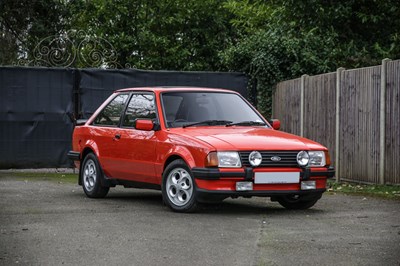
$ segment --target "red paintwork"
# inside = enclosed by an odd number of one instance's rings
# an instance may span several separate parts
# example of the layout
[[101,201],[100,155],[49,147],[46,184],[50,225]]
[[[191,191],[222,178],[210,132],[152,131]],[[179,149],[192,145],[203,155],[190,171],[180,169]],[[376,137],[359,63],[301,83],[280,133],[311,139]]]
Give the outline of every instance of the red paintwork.
[[[163,171],[170,156],[177,156],[183,159],[190,168],[197,167],[204,168],[207,154],[213,151],[290,150],[328,150],[323,146],[310,140],[269,128],[260,127],[238,126],[227,127],[223,126],[203,126],[183,128],[166,128],[163,112],[160,102],[160,92],[171,91],[171,88],[137,88],[117,91],[116,93],[123,91],[149,91],[155,94],[161,129],[156,131],[151,130],[154,124],[144,120],[138,121],[142,130],[94,126],[90,125],[96,116],[108,103],[113,98],[112,96],[102,104],[84,126],[76,126],[73,135],[73,150],[82,153],[86,150],[90,150],[95,153],[106,176],[108,177],[161,185]],[[197,187],[209,190],[235,190],[235,183],[238,178],[224,178],[220,180],[196,180]],[[254,190],[275,190],[279,191],[300,189],[300,184],[274,184],[272,185],[254,185]],[[300,171],[300,168],[256,168],[256,171],[272,172],[281,171]],[[317,180],[317,188],[325,188],[327,178],[311,178]],[[224,172],[238,172],[244,169],[233,168],[220,170]],[[199,88],[176,88],[175,91],[186,90],[199,91]],[[203,90],[226,92],[226,90],[205,89]],[[327,171],[326,167],[312,170]],[[115,138],[118,133],[121,138]],[[79,161],[75,165],[79,168]]]

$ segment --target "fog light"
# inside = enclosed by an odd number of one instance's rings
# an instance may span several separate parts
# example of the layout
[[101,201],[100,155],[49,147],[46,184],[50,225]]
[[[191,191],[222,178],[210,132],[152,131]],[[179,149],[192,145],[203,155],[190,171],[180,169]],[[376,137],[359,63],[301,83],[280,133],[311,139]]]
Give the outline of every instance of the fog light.
[[251,182],[237,182],[236,185],[236,191],[248,191],[253,190],[253,183]]
[[316,189],[316,181],[301,181],[301,190],[309,190]]

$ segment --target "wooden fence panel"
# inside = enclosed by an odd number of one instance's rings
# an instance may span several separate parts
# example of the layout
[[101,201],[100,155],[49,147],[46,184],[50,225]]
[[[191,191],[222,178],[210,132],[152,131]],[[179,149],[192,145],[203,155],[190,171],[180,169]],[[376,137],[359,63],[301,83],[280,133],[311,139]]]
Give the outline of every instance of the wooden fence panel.
[[282,122],[281,126],[281,130],[287,132],[298,135],[300,134],[300,90],[301,78],[291,80],[282,82],[278,84],[274,93],[273,108],[273,118],[277,118]]
[[340,117],[340,152],[339,157],[340,171],[339,175],[341,179],[348,179],[354,181],[372,183],[379,183],[379,154],[380,114],[380,81],[381,65],[373,67],[343,71],[341,80]]
[[318,142],[329,148],[331,159],[334,165],[335,152],[334,154],[335,144],[335,131],[336,127],[335,123],[336,105],[336,72],[326,74],[306,77],[305,81],[304,100],[304,137],[305,137]]
[[[282,130],[299,135],[302,119],[304,136],[320,143],[328,147],[333,162],[335,158],[335,152],[337,152],[340,160],[336,163],[340,166],[337,174],[341,179],[365,183],[375,183],[400,184],[400,60],[392,61],[384,60],[385,68],[379,66],[341,71],[314,76],[305,76],[304,81],[304,114],[303,119],[300,118],[300,110],[302,79],[300,78],[279,83],[274,94],[274,116],[282,120]],[[380,164],[381,143],[380,138],[382,124],[380,110],[382,87],[386,92],[384,104],[385,115],[384,158],[384,165]],[[339,89],[339,125],[338,138],[339,150],[336,151],[336,121],[336,90]],[[384,176],[380,179],[380,168],[384,166]],[[386,71],[385,79],[381,79],[381,71]],[[340,73],[340,78],[336,89],[337,74]]]
[[392,184],[400,184],[400,60],[387,62],[386,89],[386,114],[385,159],[385,182]]

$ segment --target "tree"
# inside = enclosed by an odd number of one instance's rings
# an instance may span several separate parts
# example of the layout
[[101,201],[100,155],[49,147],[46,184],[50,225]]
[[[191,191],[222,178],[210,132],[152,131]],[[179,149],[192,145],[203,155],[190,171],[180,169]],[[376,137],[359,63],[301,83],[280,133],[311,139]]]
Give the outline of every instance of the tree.
[[161,0],[153,1],[131,0],[121,1],[99,0],[82,2],[75,2],[75,5],[81,6],[81,12],[74,18],[73,26],[86,32],[103,38],[109,41],[118,52],[118,62],[122,65],[129,64],[137,68],[179,70],[215,70],[221,68],[218,53],[228,46],[232,29],[227,18],[228,12],[221,6],[219,1],[209,0],[202,1],[192,0]]
[[26,1],[2,0],[0,3],[0,41],[1,45],[0,52],[0,64],[3,65],[13,64],[21,57],[29,58],[33,57],[32,52],[39,41],[45,37],[61,33],[67,26],[66,18],[70,15],[64,0],[38,0]]
[[[137,68],[158,70],[241,71],[247,73],[253,81],[257,81],[259,107],[266,116],[270,114],[271,96],[274,85],[279,81],[296,77],[305,73],[314,74],[335,70],[339,66],[351,68],[377,64],[384,58],[400,58],[400,7],[397,0],[346,0],[342,1],[322,0],[299,1],[293,0],[202,0],[52,0],[1,0],[0,5],[0,64],[10,64],[20,57],[33,59],[36,45],[47,36],[60,36],[66,33],[75,33],[81,38],[78,46],[67,52],[74,53],[78,52],[85,58],[92,57],[97,60],[103,54],[94,52],[93,40],[99,40],[112,47],[115,52],[110,55],[118,67],[128,66]],[[89,66],[85,60],[74,60],[72,66],[85,67]],[[100,60],[100,66],[109,66]]]
[[[220,55],[228,69],[247,72],[253,79],[258,79],[258,93],[259,107],[266,116],[270,116],[271,108],[271,96],[274,85],[279,81],[296,77],[306,73],[313,74],[336,70],[340,65],[349,68],[378,64],[383,57],[400,58],[400,52],[400,8],[396,1],[352,0],[343,1],[315,0],[310,1],[278,0],[271,1],[229,0],[223,5],[235,16],[231,21],[241,36],[227,49]],[[253,14],[252,18],[248,20],[249,14]]]

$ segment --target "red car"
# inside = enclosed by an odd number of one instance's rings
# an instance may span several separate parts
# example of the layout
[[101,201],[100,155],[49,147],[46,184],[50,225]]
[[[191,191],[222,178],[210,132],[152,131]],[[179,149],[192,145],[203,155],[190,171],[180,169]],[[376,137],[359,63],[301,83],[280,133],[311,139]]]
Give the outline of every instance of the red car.
[[73,150],[68,153],[69,158],[73,159],[79,171],[79,183],[88,197],[95,198],[106,197],[110,187],[118,185],[137,188],[149,188],[161,190],[164,202],[174,211],[183,212],[193,212],[199,204],[219,202],[229,197],[269,197],[288,209],[305,209],[314,205],[326,189],[327,178],[334,177],[327,148],[315,142],[301,137],[278,131],[280,123],[277,119],[269,123],[259,112],[239,94],[228,90],[203,88],[156,87],[154,88],[134,88],[119,90],[112,94],[88,120],[78,120],[73,133]]

